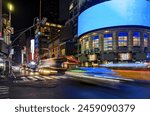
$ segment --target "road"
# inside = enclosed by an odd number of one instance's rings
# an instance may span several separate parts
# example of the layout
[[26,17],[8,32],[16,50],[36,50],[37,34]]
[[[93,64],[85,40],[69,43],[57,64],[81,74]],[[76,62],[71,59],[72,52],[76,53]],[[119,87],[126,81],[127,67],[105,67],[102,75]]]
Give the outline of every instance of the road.
[[[23,72],[19,74],[15,74],[17,78],[13,79],[13,85],[12,83],[9,87],[7,86],[0,86],[0,98],[21,99],[142,99],[140,98],[146,99],[150,98],[150,84],[148,83],[144,83],[124,82],[120,84],[117,88],[113,88],[105,86],[101,86],[90,84],[85,83],[74,80],[73,81],[71,77],[64,75],[58,75],[44,76],[40,75],[36,72],[23,71]],[[2,97],[3,92],[4,93],[6,94]]]
[[9,89],[9,93],[6,98],[15,99],[86,99],[131,99],[144,98],[142,99],[150,98],[150,84],[142,83],[126,82],[122,83],[116,88],[104,86],[101,86],[90,84],[85,83],[74,80],[71,79],[71,77],[64,75],[58,75],[44,76],[40,75],[36,72],[23,71],[21,74],[16,74],[16,79],[13,79],[13,83],[9,87],[5,86],[1,86],[0,89],[0,93],[7,92]]

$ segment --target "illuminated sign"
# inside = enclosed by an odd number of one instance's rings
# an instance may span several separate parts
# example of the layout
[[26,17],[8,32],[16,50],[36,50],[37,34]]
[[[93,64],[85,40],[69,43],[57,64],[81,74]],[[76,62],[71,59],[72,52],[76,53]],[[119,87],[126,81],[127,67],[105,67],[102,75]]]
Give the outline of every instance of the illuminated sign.
[[150,2],[149,2],[145,0],[110,0],[112,1],[103,2],[89,8],[80,14],[79,18],[78,19],[78,36],[79,36],[87,32],[97,29],[110,27],[117,26],[126,26],[130,25],[139,26],[145,26],[150,27],[150,13],[148,9],[150,9]]
[[87,56],[89,57],[89,61],[95,61],[97,59],[97,55],[93,54],[95,55],[91,55]]
[[129,53],[120,53],[119,56],[119,60],[131,60],[132,58],[131,54]]
[[35,44],[34,45],[35,41],[33,38],[31,41],[31,48],[32,60],[34,60],[34,56]]

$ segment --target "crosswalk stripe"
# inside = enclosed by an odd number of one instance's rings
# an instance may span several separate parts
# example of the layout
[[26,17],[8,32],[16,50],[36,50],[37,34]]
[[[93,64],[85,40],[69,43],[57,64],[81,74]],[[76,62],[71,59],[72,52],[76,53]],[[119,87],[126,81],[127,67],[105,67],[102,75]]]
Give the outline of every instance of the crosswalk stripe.
[[38,76],[33,76],[39,80],[45,80],[45,79]]
[[[0,86],[0,98],[6,98],[8,97],[9,93],[9,87],[5,86]],[[4,96],[5,94],[5,97]]]
[[53,78],[46,76],[41,76],[45,78],[45,79],[49,79],[49,80],[53,79]]
[[38,80],[38,79],[31,76],[26,77],[34,81]]
[[66,79],[68,77],[64,76],[58,76],[58,78],[61,78]]
[[24,80],[22,81],[28,81],[30,80],[26,78],[28,77],[22,77],[20,78]]
[[8,94],[10,92],[7,91],[5,92],[0,92],[0,95]]
[[10,89],[9,88],[9,87],[4,88],[4,87],[1,88],[0,86],[0,90]]
[[55,79],[58,79],[58,77],[54,76],[49,76]]

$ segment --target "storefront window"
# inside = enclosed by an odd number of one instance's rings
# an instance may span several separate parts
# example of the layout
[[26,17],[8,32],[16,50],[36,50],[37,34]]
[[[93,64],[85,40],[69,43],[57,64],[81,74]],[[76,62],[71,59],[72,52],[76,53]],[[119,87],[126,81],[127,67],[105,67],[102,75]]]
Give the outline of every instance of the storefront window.
[[145,33],[144,36],[144,47],[148,47],[148,34]]
[[128,34],[127,32],[122,32],[118,33],[118,46],[127,46]]
[[104,34],[104,51],[111,50],[112,50],[112,34]]
[[99,36],[95,36],[92,38],[93,44],[93,50],[95,48],[99,48]]
[[86,50],[89,49],[89,39],[86,39],[85,44],[85,48]]
[[134,32],[133,35],[133,46],[140,46],[140,32]]

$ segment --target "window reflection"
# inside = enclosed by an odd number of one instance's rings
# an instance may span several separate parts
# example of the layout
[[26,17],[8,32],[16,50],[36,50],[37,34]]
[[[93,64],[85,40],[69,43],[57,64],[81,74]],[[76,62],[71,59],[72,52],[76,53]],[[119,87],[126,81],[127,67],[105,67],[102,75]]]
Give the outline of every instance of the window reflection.
[[99,36],[95,36],[92,38],[93,44],[93,50],[95,48],[99,48]]
[[88,50],[89,48],[89,39],[86,39],[85,44],[85,49]]
[[104,51],[111,50],[112,50],[112,34],[104,34]]
[[148,47],[148,34],[145,33],[144,36],[144,47]]
[[140,32],[134,32],[133,35],[133,46],[140,46]]
[[127,46],[128,34],[127,32],[122,32],[118,33],[118,46]]

